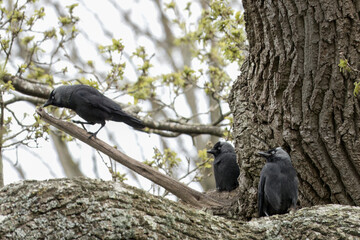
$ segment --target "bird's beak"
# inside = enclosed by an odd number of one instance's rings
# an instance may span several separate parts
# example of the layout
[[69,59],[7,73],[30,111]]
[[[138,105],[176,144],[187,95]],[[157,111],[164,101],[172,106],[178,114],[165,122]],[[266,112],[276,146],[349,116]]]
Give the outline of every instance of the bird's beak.
[[49,100],[42,106],[44,107],[48,106],[52,104],[50,100]]
[[214,154],[215,152],[215,150],[213,149],[209,149],[211,150],[207,150],[207,154],[208,153]]
[[266,152],[258,152],[258,154],[266,158],[270,156],[272,154],[270,154]]

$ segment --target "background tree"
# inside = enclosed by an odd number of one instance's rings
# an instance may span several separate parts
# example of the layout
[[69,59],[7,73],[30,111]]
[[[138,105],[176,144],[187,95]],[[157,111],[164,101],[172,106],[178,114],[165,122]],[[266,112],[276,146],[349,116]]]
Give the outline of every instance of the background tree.
[[273,1],[269,2],[244,0],[246,28],[249,41],[249,55],[242,69],[242,73],[233,86],[230,99],[230,105],[234,115],[234,135],[241,169],[238,206],[239,215],[249,218],[256,212],[256,198],[259,173],[263,164],[262,159],[253,154],[258,150],[279,146],[283,146],[290,154],[299,177],[299,198],[301,207],[323,204],[334,203],[359,206],[360,202],[360,192],[358,187],[360,183],[360,137],[360,111],[359,98],[354,96],[354,82],[358,81],[357,71],[345,71],[337,66],[345,59],[354,69],[359,69],[359,39],[360,20],[359,15],[360,7],[357,1],[344,1],[340,2],[329,0],[316,2],[306,1]]

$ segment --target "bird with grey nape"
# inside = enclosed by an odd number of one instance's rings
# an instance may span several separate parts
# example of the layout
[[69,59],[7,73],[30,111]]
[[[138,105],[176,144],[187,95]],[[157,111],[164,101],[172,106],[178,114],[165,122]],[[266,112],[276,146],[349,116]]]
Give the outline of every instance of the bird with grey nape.
[[212,149],[206,152],[213,154],[215,158],[213,163],[213,167],[216,185],[216,189],[219,191],[231,191],[239,186],[238,179],[237,179],[240,173],[239,167],[237,163],[235,150],[232,145],[226,142],[218,142],[214,145]]
[[260,155],[266,158],[266,162],[260,174],[260,180],[258,188],[258,211],[259,217],[265,216],[269,216],[277,214],[283,214],[288,213],[291,208],[295,210],[298,196],[298,182],[296,174],[296,171],[293,166],[289,154],[280,147],[271,149],[266,152],[259,152]]
[[67,85],[58,87],[52,91],[47,102],[42,106],[45,107],[51,105],[68,108],[73,110],[82,118],[87,122],[79,121],[72,121],[75,123],[79,123],[87,131],[84,124],[88,124],[93,125],[97,123],[101,124],[101,126],[95,133],[87,132],[91,134],[89,138],[96,137],[97,133],[105,126],[106,120],[121,122],[123,122],[135,128],[140,129],[145,127],[141,120],[131,116],[123,111],[119,105],[112,100],[106,97],[93,87],[85,85]]

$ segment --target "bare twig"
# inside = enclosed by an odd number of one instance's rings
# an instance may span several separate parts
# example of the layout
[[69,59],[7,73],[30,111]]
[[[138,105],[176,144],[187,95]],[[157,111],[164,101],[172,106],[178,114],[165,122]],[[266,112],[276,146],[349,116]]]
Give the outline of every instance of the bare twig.
[[116,161],[134,171],[144,177],[161,186],[185,202],[197,207],[215,207],[223,205],[216,200],[197,191],[188,187],[184,184],[177,181],[168,176],[161,173],[149,166],[129,157],[101,140],[97,138],[93,138],[89,139],[89,136],[85,130],[69,122],[65,122],[61,120],[54,118],[49,115],[41,108],[37,108],[36,111],[42,118],[46,122],[78,139],[83,142],[100,151]]

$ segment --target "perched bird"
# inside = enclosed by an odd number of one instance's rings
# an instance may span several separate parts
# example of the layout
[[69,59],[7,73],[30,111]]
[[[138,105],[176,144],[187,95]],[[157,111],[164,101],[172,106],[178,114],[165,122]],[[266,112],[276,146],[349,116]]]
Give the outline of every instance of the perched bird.
[[260,155],[266,158],[266,162],[260,174],[260,180],[258,188],[258,209],[259,217],[266,216],[270,216],[276,214],[285,214],[292,208],[295,210],[298,196],[298,184],[296,172],[291,162],[289,154],[280,147],[277,148],[271,149],[266,152],[259,152]]
[[48,100],[43,106],[44,107],[51,105],[68,108],[73,110],[82,118],[87,122],[77,121],[72,121],[75,123],[79,123],[87,131],[84,124],[88,124],[93,125],[97,123],[101,123],[101,126],[95,133],[87,132],[91,134],[89,138],[93,136],[96,137],[97,133],[105,126],[105,120],[110,120],[119,122],[123,122],[135,128],[141,129],[145,127],[141,121],[129,115],[123,111],[119,105],[112,100],[106,97],[93,87],[85,85],[68,85],[64,86],[60,86],[52,91]]
[[216,185],[216,189],[219,191],[230,191],[238,187],[239,184],[237,179],[240,173],[239,167],[236,160],[236,154],[234,149],[231,144],[224,142],[219,141],[214,145],[212,149],[206,152],[213,154],[215,158],[213,165],[215,179]]

